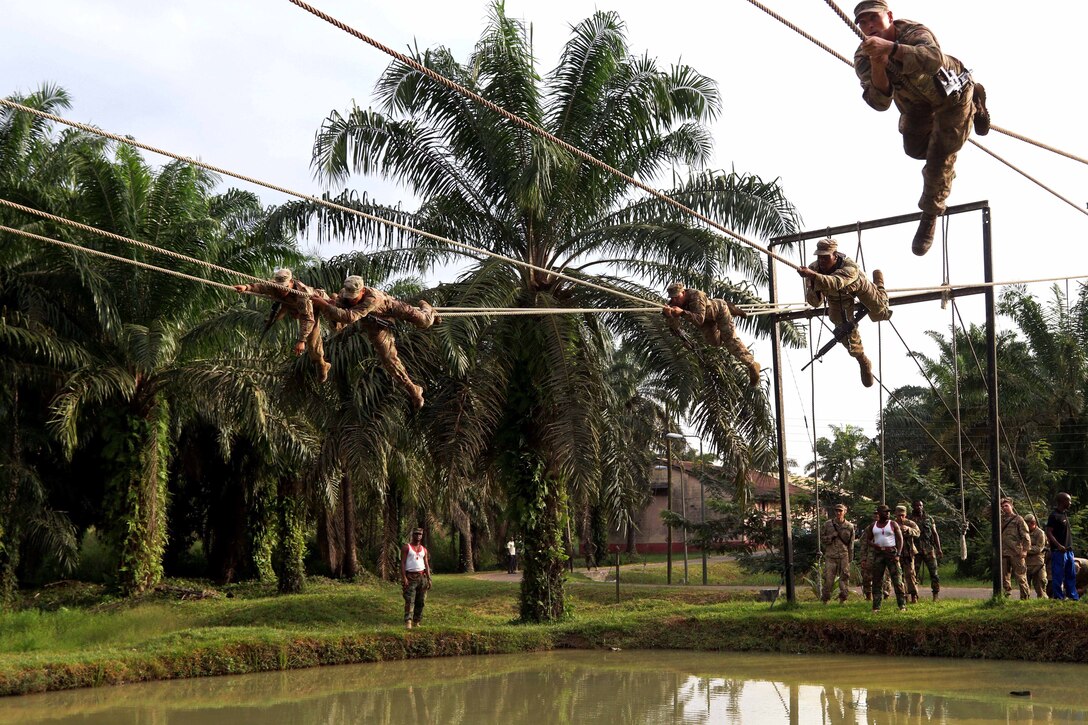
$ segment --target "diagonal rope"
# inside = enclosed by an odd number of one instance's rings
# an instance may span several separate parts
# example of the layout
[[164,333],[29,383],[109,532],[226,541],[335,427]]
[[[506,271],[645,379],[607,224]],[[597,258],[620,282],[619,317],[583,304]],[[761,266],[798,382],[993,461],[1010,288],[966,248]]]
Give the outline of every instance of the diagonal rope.
[[375,215],[338,204],[318,197],[293,190],[159,148],[144,143],[17,103],[0,97],[0,105],[74,128],[127,145],[171,158],[210,171],[304,200],[338,211],[346,213],[461,249],[466,250],[559,278],[646,305],[657,305],[659,309],[665,305],[659,301],[643,299],[614,288],[604,286],[551,269],[538,266],[528,262],[460,242]]
[[1083,214],[1088,215],[1088,210],[1067,198],[1010,162],[989,149],[974,139],[968,139],[969,142],[1003,164],[1021,175],[1038,186]]
[[95,234],[136,247],[205,267],[209,269],[249,280],[281,287],[292,294],[301,295],[307,295],[304,292],[254,276],[224,267],[170,250],[158,247],[142,241],[129,238],[39,210],[24,206],[0,197],[0,205],[5,206],[29,214],[33,214],[45,219],[77,229]]
[[900,293],[911,292],[933,292],[950,291],[954,289],[969,289],[1018,285],[1048,282],[1054,282],[1083,279],[1088,278],[1088,274],[1079,274],[1056,277],[1038,278],[964,284],[921,287],[908,287],[887,289],[887,291]]
[[293,4],[388,55],[449,89],[498,114],[520,127],[558,146],[579,158],[604,170],[641,190],[749,246],[795,269],[796,265],[790,260],[751,240],[627,174],[515,114],[401,53],[387,46],[301,0],[288,0]]
[[835,57],[852,67],[853,63],[847,58],[791,22],[761,3],[756,0],[747,0],[753,5],[803,37]]

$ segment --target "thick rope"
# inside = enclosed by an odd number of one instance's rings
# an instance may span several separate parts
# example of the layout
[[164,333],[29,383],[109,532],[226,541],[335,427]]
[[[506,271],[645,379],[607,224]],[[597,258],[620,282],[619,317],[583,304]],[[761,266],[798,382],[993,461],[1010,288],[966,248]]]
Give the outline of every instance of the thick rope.
[[995,125],[991,125],[991,130],[1006,135],[1010,137],[1027,143],[1078,162],[1088,165],[1088,159],[1078,156],[1014,132],[1008,130]]
[[1010,162],[992,151],[974,139],[969,139],[969,142],[1006,166],[1013,170],[1081,213],[1088,216],[1088,210],[1067,198]]
[[783,257],[655,189],[524,119],[403,54],[387,46],[301,0],[288,0],[293,4],[390,56],[455,92],[492,111],[539,137],[543,138],[581,159],[598,167],[666,203],[753,248],[795,269],[796,265]]
[[339,211],[466,250],[559,278],[646,305],[664,306],[662,302],[643,299],[616,289],[607,287],[554,270],[538,266],[534,264],[459,242],[397,222],[344,206],[310,195],[299,192],[187,157],[128,138],[23,105],[0,97],[0,105],[49,120],[124,144],[168,157],[216,173],[243,181]]
[[824,0],[827,4],[863,42],[865,38],[864,35],[853,19],[848,16],[833,0]]
[[217,271],[249,280],[279,286],[292,294],[305,295],[306,293],[244,273],[217,265],[170,250],[158,247],[145,242],[129,238],[39,210],[28,207],[0,198],[0,205],[5,206],[28,214],[32,214],[51,221],[150,251],[198,265]]
[[233,286],[202,278],[111,254],[93,249],[9,227],[0,225],[0,232],[5,232],[34,240],[48,243],[91,255],[178,277],[184,279],[220,288],[237,293]]
[[444,311],[448,308],[435,308],[435,312],[442,317],[503,316],[532,315],[592,314],[607,313],[660,313],[661,307],[642,307],[640,308],[482,308],[471,311],[466,310]]
[[1004,281],[973,283],[969,284],[945,285],[934,287],[909,287],[889,289],[888,292],[904,293],[909,292],[933,292],[950,291],[957,288],[966,289],[1009,286],[1015,285],[1076,280],[1088,278],[1088,274],[1043,278],[1021,279]]
[[782,16],[775,12],[756,0],[747,0],[753,5],[780,22],[811,42],[848,65],[853,66],[852,61],[787,20]]

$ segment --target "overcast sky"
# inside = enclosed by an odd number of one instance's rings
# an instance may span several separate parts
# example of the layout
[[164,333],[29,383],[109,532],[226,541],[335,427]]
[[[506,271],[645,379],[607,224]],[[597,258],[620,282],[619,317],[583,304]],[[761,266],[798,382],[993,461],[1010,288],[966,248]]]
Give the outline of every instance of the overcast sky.
[[[321,193],[308,168],[314,133],[331,110],[368,104],[375,81],[390,58],[284,0],[177,0],[164,4],[131,0],[2,0],[4,40],[0,45],[0,95],[31,91],[46,80],[68,88],[76,103],[67,117],[300,191]],[[598,9],[616,9],[626,23],[632,54],[647,52],[665,66],[680,60],[718,81],[726,110],[713,127],[717,145],[713,166],[779,179],[809,230],[914,212],[921,189],[920,163],[903,156],[895,111],[877,113],[864,104],[852,69],[743,0],[602,3],[507,0],[507,13],[531,22],[539,71],[544,74],[554,66],[572,25]],[[986,86],[994,124],[1085,157],[1082,46],[1069,31],[1088,24],[1088,2],[1050,2],[1044,9],[1010,1],[903,0],[891,3],[896,15],[928,24],[946,52],[961,59]],[[960,155],[950,205],[989,199],[992,208],[997,280],[1088,274],[1087,218],[970,145]],[[828,424],[861,426],[871,435],[877,430],[878,388],[861,388],[855,362],[838,348],[816,365],[817,411],[811,410],[807,351],[791,353],[784,368],[788,455],[804,464],[811,459],[811,425],[825,436]],[[464,60],[484,27],[488,5],[482,1],[388,3],[316,0],[314,5],[396,49],[445,45]],[[867,267],[884,269],[889,289],[941,283],[940,239],[924,259],[909,253],[912,225],[863,235]],[[981,142],[1080,205],[1085,205],[1086,167],[993,132]],[[766,5],[850,58],[858,39],[823,1],[767,0]],[[950,235],[952,283],[982,281],[980,214],[952,217]],[[932,353],[925,330],[948,328],[951,313],[929,303],[897,308],[893,321],[913,349]],[[893,331],[883,333],[884,376],[889,387],[922,382]],[[415,204],[406,191],[371,178],[354,178],[348,185],[385,203]],[[781,297],[801,299],[800,279],[782,266]],[[982,296],[962,300],[961,312],[969,322],[984,322]],[[861,333],[876,364],[877,326],[866,320]],[[770,343],[761,339],[750,344],[758,360],[770,367]],[[286,199],[258,187],[253,189],[269,205]],[[852,257],[858,242],[853,233],[839,238]],[[339,250],[328,246],[313,251],[327,257]],[[1048,296],[1047,284],[1032,289]]]

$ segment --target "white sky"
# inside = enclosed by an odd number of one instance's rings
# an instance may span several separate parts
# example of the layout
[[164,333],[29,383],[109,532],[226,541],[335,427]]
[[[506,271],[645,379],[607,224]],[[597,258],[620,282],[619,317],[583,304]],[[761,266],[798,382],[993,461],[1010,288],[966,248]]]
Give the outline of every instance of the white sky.
[[[330,110],[368,104],[374,83],[390,58],[284,0],[177,0],[166,4],[125,0],[2,0],[3,38],[0,44],[0,95],[31,91],[44,81],[57,82],[75,97],[68,117],[297,190],[320,194],[308,168],[313,135]],[[626,22],[632,54],[647,52],[665,65],[681,60],[718,81],[726,110],[715,124],[715,167],[779,178],[809,230],[913,212],[921,189],[920,163],[903,155],[894,109],[881,115],[863,103],[853,70],[743,0],[603,3],[507,0],[507,13],[531,22],[540,73],[552,69],[572,25],[598,8],[617,10]],[[993,123],[1084,157],[1085,102],[1081,96],[1083,53],[1076,33],[1088,23],[1088,2],[1051,2],[1044,11],[1010,0],[968,3],[945,0],[892,0],[895,16],[920,20],[935,32],[945,51],[960,58],[987,87]],[[988,199],[992,207],[997,280],[1088,274],[1088,253],[1084,248],[1088,218],[969,145],[960,155],[950,205]],[[388,3],[316,0],[316,6],[396,49],[445,45],[465,59],[485,24],[486,1]],[[827,424],[855,424],[875,433],[879,388],[861,388],[854,361],[838,348],[818,363],[816,429],[825,436]],[[913,225],[864,235],[867,267],[884,269],[889,288],[934,285],[941,282],[939,242],[924,259],[909,253]],[[1088,176],[1084,166],[993,132],[981,142],[1079,204],[1088,200],[1081,190]],[[812,458],[805,418],[812,422],[806,351],[791,353],[785,369],[788,455],[803,464]],[[765,4],[851,58],[857,39],[823,1],[767,0]],[[980,215],[953,216],[950,229],[952,282],[982,281]],[[951,314],[929,303],[896,309],[894,321],[912,348],[933,353],[923,331],[947,328]],[[884,376],[890,388],[921,380],[891,329],[884,332]],[[408,193],[373,178],[359,179],[350,186],[387,203],[415,204]],[[791,270],[780,266],[782,299],[801,299],[800,281]],[[968,321],[983,322],[982,296],[962,300],[961,312]],[[866,348],[876,363],[876,326],[861,323]],[[770,367],[769,341],[751,344],[758,360]],[[286,200],[281,195],[254,187],[267,205]],[[846,234],[839,242],[852,257],[857,238]],[[315,250],[328,257],[336,248]]]

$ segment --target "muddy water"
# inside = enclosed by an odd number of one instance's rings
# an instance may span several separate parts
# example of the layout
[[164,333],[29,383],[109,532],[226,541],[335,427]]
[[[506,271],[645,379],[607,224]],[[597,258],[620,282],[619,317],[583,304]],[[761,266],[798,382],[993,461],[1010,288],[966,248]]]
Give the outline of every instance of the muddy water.
[[[244,725],[255,723],[302,725],[339,725],[345,723],[488,723],[543,725],[554,723],[819,723],[861,725],[884,723],[1088,723],[1088,666],[925,659],[682,652],[590,652],[582,651],[386,663],[134,685],[0,699],[0,724],[77,723],[84,725]],[[1012,696],[1010,691],[1030,691],[1030,696]]]

